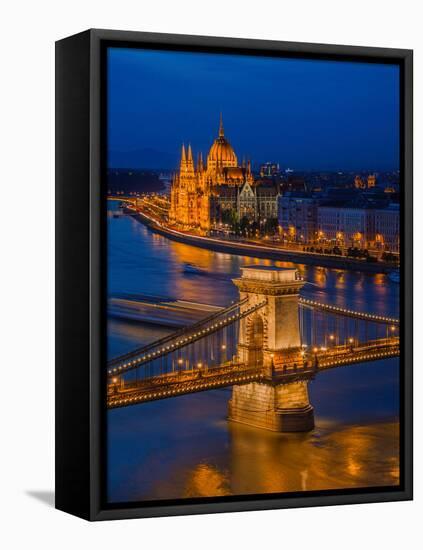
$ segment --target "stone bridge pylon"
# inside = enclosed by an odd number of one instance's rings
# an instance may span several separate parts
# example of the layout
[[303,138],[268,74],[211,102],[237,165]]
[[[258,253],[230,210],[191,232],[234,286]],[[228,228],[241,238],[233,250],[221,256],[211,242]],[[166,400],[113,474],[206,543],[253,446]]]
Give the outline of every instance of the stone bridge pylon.
[[241,267],[242,276],[232,282],[239,288],[241,300],[247,299],[241,307],[247,309],[256,304],[267,303],[252,315],[241,319],[239,331],[238,356],[240,361],[251,366],[263,367],[267,377],[261,382],[256,382],[242,386],[234,386],[229,406],[228,416],[230,420],[274,431],[283,432],[307,431],[314,428],[314,413],[308,397],[308,380],[299,380],[283,384],[278,381],[277,371],[279,365],[289,369],[290,365],[301,364],[303,360],[299,322],[299,292],[304,284],[295,268],[259,267]]

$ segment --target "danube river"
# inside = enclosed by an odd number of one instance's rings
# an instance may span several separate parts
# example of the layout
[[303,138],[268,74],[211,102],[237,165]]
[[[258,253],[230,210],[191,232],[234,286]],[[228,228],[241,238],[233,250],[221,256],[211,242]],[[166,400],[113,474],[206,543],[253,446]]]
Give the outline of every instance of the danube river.
[[[390,360],[341,368],[323,373],[310,383],[310,400],[315,409],[316,430],[305,434],[278,434],[227,422],[226,415],[231,389],[216,390],[108,411],[108,500],[114,502],[217,496],[392,485],[399,483],[399,359]],[[269,261],[214,252],[174,242],[155,234],[130,217],[112,217],[112,210],[117,209],[117,203],[109,202],[108,222],[109,238],[108,270],[110,295],[125,292],[167,296],[223,306],[238,298],[232,278],[238,276],[242,265],[273,265],[292,268],[290,263]],[[295,265],[308,282],[302,291],[303,296],[349,308],[393,316],[399,316],[399,286],[383,275]],[[142,324],[109,319],[108,354],[112,357],[159,338],[170,331]],[[186,274],[184,263],[194,264],[205,271],[200,275]]]

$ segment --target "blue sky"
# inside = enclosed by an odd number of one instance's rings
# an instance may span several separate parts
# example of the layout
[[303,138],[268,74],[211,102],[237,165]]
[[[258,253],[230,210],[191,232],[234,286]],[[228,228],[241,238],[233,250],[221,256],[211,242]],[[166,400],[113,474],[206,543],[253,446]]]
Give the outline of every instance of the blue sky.
[[240,160],[244,155],[254,162],[277,161],[283,166],[301,170],[390,170],[399,168],[399,68],[394,65],[256,57],[249,56],[110,48],[108,52],[108,114],[109,164],[115,164],[121,153],[134,164],[163,163],[170,169],[177,160],[182,142],[191,143],[195,155],[199,150],[206,154],[218,130],[219,112],[223,113],[225,132]]

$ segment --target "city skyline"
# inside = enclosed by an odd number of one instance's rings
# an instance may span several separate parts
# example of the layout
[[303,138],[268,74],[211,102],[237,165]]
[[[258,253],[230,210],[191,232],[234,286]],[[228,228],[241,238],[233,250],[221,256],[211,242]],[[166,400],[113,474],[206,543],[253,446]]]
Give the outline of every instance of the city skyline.
[[280,162],[281,167],[307,171],[356,171],[363,170],[393,171],[399,168],[399,68],[392,65],[256,57],[124,49],[111,48],[109,52],[108,103],[109,167],[153,168],[176,169],[181,143],[191,144],[195,154],[208,150],[215,134],[219,112],[223,113],[227,135],[240,156],[250,157],[254,165],[268,161]]
[[401,191],[398,167],[399,139],[399,69],[389,65],[164,51],[110,49],[109,54],[107,214],[107,497],[109,504],[174,499],[271,494],[400,486],[400,335]]

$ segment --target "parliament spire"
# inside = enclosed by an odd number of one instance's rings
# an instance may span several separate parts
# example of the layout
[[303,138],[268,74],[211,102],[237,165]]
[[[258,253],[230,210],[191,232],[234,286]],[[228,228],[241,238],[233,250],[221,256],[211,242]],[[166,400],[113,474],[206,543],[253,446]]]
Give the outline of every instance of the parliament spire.
[[222,113],[220,113],[219,133],[219,137],[224,137],[224,133],[223,120]]

